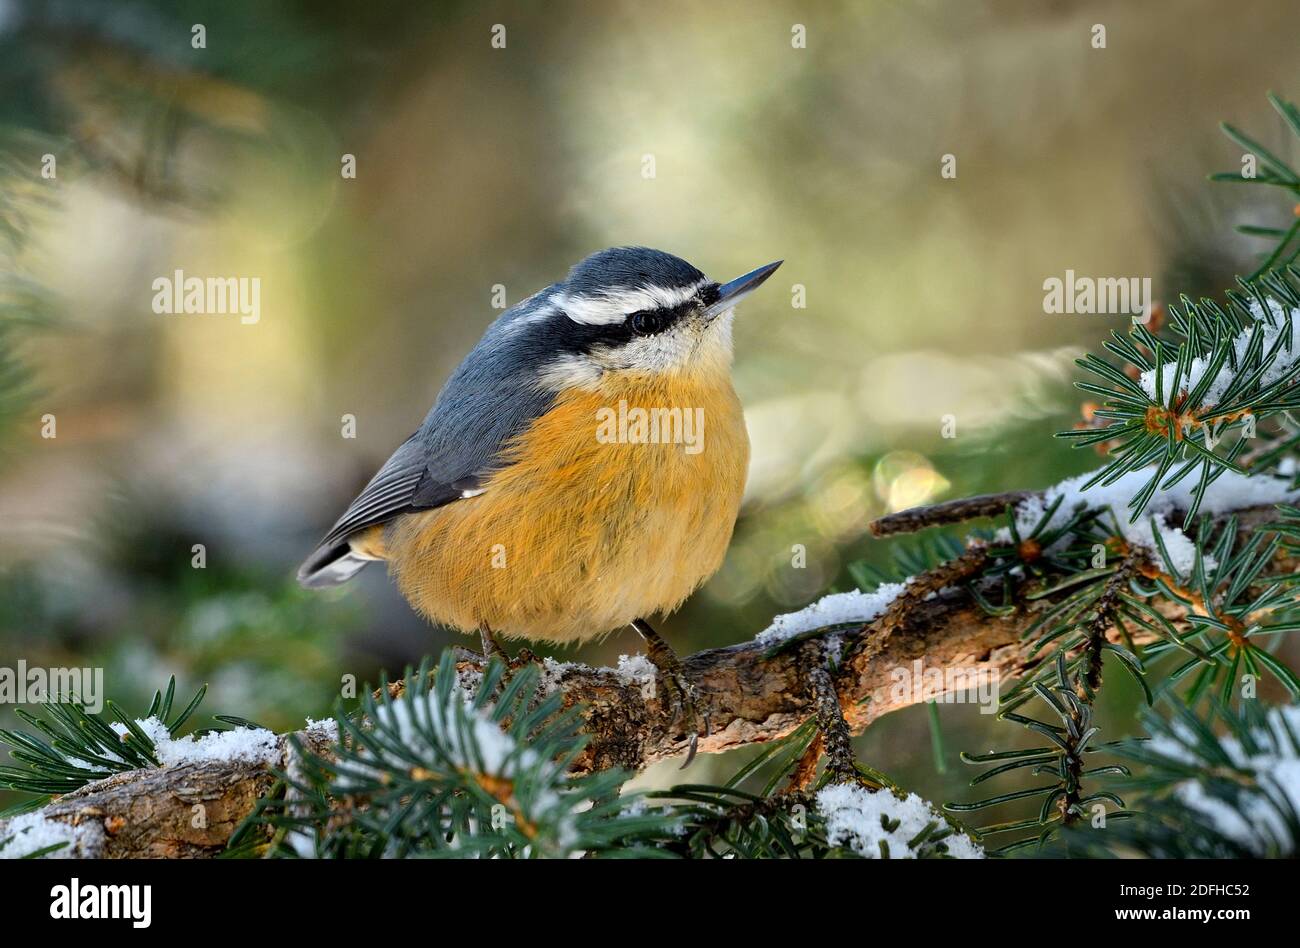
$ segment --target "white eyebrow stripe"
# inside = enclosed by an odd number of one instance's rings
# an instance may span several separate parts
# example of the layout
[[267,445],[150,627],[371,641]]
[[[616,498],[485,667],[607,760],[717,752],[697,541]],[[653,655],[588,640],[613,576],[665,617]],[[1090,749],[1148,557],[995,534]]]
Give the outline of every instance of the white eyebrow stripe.
[[689,286],[681,288],[668,288],[649,286],[589,296],[573,296],[562,292],[554,298],[553,303],[575,322],[587,325],[606,325],[621,322],[629,314],[640,310],[676,307],[695,296],[709,282],[706,277]]
[[505,324],[502,331],[508,335],[513,335],[519,332],[526,326],[533,323],[544,321],[557,312],[558,308],[553,300],[547,300],[532,311],[518,316]]

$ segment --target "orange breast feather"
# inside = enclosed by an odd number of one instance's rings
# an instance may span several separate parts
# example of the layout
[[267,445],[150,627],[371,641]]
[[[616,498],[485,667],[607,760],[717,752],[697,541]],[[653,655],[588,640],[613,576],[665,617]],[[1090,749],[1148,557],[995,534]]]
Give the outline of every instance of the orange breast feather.
[[505,451],[503,467],[489,478],[482,494],[434,510],[398,517],[388,528],[384,546],[398,586],[414,607],[432,619],[471,632],[484,622],[501,635],[562,643],[600,636],[637,618],[674,609],[721,565],[732,532],[746,476],[749,448],[740,405],[726,374],[703,379],[647,378],[603,382],[598,390],[567,391]]

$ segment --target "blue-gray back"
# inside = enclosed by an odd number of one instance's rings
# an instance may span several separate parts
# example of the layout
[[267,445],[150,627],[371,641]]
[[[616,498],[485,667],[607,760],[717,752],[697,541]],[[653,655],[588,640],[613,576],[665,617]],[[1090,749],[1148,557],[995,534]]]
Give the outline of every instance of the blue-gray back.
[[[403,512],[440,506],[470,493],[493,467],[502,446],[551,406],[555,396],[536,387],[536,368],[548,357],[549,335],[540,324],[559,285],[554,285],[511,308],[498,317],[446,382],[420,428],[395,451],[321,541],[321,548],[332,547],[357,530],[387,521]],[[526,332],[520,328],[529,320]]]

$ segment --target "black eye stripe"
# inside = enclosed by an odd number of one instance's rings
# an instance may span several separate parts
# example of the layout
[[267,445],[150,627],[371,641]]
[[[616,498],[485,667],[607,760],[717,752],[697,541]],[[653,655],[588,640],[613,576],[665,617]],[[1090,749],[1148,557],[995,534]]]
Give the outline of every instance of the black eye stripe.
[[636,311],[628,314],[619,322],[594,324],[574,322],[561,310],[557,310],[541,329],[535,330],[537,340],[542,348],[551,353],[583,353],[598,348],[618,349],[636,339],[657,335],[669,329],[680,319],[702,306],[708,306],[719,297],[717,283],[702,288],[693,299],[688,299],[675,307]]
[[663,308],[651,310],[642,310],[629,314],[624,324],[629,328],[634,335],[644,336],[657,334],[669,328],[679,319],[690,311],[695,305],[689,301],[672,308]]

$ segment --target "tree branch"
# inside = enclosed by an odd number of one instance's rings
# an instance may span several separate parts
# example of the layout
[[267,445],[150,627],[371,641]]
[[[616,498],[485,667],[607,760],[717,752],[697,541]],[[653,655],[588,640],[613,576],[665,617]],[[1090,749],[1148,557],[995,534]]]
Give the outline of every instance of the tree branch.
[[[276,780],[268,765],[250,760],[215,763],[195,763],[128,771],[94,782],[56,799],[40,811],[44,817],[83,829],[81,844],[54,855],[74,855],[87,858],[187,858],[215,856],[223,850],[238,824],[252,812],[255,802],[269,791]],[[333,739],[318,730],[296,732],[304,747],[316,753],[328,753]],[[276,765],[281,770],[291,767],[293,751],[287,737],[279,738]],[[8,837],[11,821],[0,821],[0,841]]]
[[882,537],[914,532],[934,526],[964,522],[981,517],[995,517],[1001,515],[1008,506],[1014,507],[1036,492],[1016,491],[962,498],[922,507],[908,509],[884,516],[872,522],[870,528],[873,536]]
[[[1023,600],[1010,616],[989,616],[965,590],[946,585],[972,576],[984,560],[982,548],[976,547],[916,579],[888,611],[871,623],[839,633],[841,661],[833,671],[833,684],[849,727],[857,734],[882,715],[920,701],[919,688],[898,689],[896,669],[910,674],[919,660],[926,671],[960,669],[964,676],[988,675],[1001,682],[1014,679],[1036,665],[1020,635],[1047,603]],[[215,854],[274,781],[265,764],[222,762],[125,772],[61,797],[43,810],[46,817],[74,824],[97,821],[104,830],[99,856],[201,856]],[[699,738],[699,751],[713,753],[783,738],[816,712],[816,688],[811,669],[824,667],[824,635],[772,646],[752,641],[692,654],[683,660],[685,672],[698,688],[697,708],[712,722],[711,734]],[[618,767],[634,771],[685,752],[684,726],[653,688],[621,671],[571,664],[551,676],[548,686],[560,689],[565,705],[584,704],[589,745],[574,766],[583,772]],[[1236,512],[1241,530],[1245,534],[1276,517],[1275,508],[1266,506]],[[1161,602],[1161,610],[1175,623],[1185,614],[1176,602]],[[1274,566],[1292,572],[1297,562],[1280,550]],[[194,826],[195,805],[204,806],[205,826]],[[475,661],[459,664],[467,674],[478,670]],[[311,735],[301,730],[298,737],[311,744]],[[947,689],[955,676],[943,676]],[[290,752],[281,738],[282,755]]]

